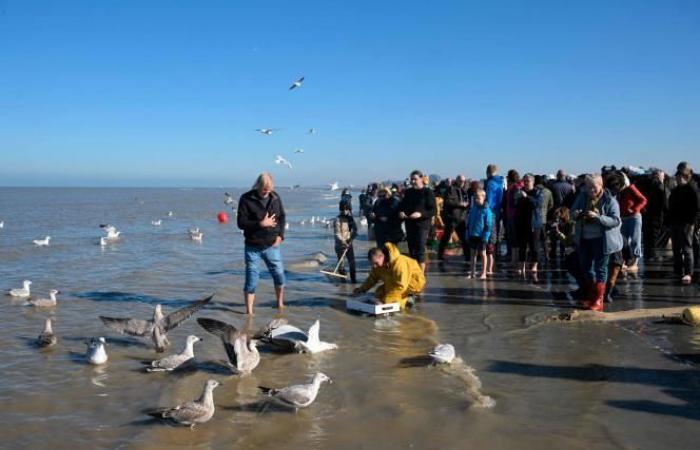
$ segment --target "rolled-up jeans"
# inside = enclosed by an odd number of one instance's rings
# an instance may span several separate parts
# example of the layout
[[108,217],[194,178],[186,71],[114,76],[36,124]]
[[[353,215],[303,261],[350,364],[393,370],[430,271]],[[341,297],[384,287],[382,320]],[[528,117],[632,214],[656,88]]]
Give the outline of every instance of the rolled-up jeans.
[[628,249],[628,257],[637,259],[642,256],[641,233],[642,235],[642,218],[641,214],[637,214],[633,216],[622,217],[621,232],[623,237],[626,249]]
[[608,271],[609,255],[604,253],[604,237],[589,239],[580,239],[578,250],[580,268],[584,277],[594,282],[603,283],[607,282]]
[[256,288],[260,273],[259,269],[260,261],[264,262],[273,279],[275,287],[282,287],[285,283],[285,276],[281,253],[280,246],[262,247],[252,246],[246,245],[244,250],[245,256],[245,280],[244,293],[254,294]]

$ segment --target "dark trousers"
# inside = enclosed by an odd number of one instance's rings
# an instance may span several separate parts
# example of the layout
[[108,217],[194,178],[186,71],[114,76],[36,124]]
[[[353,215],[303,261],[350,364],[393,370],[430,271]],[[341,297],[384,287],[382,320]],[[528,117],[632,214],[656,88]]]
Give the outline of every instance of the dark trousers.
[[455,230],[460,241],[463,250],[465,261],[469,262],[470,256],[470,249],[466,235],[466,222],[464,221],[445,220],[444,223],[443,234],[439,244],[438,253],[438,258],[442,257],[452,235]]
[[[353,245],[351,243],[347,248],[347,252],[345,258],[348,263],[350,272],[350,276],[351,282],[356,283],[356,264]],[[342,257],[346,247],[341,245],[336,245],[335,250],[338,260]],[[345,274],[345,263],[344,261],[340,263],[338,270],[340,274]]]
[[537,228],[533,230],[519,230],[518,234],[519,256],[519,262],[529,262],[533,263],[538,262],[538,253],[540,245],[541,229]]
[[406,238],[408,246],[409,255],[420,263],[425,263],[425,250],[427,242],[428,234],[430,230],[430,221],[425,220],[423,221],[405,221],[406,231]]
[[658,215],[653,215],[647,214],[643,216],[642,225],[643,255],[647,258],[652,258],[656,257],[656,250],[660,243],[663,232],[663,218]]
[[693,247],[694,233],[694,226],[689,224],[672,225],[671,229],[672,233],[672,242],[674,266],[674,270],[676,274],[681,276],[693,274],[694,266],[694,251]]

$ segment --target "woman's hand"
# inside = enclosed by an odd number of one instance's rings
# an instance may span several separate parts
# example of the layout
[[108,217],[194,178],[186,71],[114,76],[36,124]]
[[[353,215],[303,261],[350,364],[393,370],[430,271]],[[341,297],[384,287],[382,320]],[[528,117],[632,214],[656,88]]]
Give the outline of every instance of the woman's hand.
[[594,219],[599,217],[599,214],[595,211],[588,211],[585,213],[585,217],[589,219]]
[[281,236],[277,236],[275,240],[275,241],[272,246],[275,247],[279,246],[283,240]]
[[422,217],[422,215],[421,213],[416,211],[417,212],[413,212],[415,213],[410,214],[409,218],[414,219],[418,219]]

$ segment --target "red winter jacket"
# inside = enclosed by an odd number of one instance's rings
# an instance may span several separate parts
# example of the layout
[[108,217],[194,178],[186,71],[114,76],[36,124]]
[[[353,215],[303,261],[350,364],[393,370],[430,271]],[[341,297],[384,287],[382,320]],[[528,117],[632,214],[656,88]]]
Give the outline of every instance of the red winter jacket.
[[646,197],[638,190],[636,186],[632,184],[627,188],[621,191],[618,196],[618,200],[620,208],[621,217],[629,217],[640,213],[647,203]]

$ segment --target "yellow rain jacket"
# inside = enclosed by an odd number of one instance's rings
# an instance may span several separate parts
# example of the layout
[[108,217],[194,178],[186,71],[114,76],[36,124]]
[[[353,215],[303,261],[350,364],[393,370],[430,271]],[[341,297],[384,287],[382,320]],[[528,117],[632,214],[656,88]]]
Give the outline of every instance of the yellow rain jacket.
[[383,285],[376,289],[376,297],[386,303],[390,303],[399,302],[401,309],[405,308],[408,296],[414,294],[420,293],[423,289],[426,282],[424,273],[416,260],[407,256],[401,254],[397,247],[392,243],[388,242],[384,245],[389,254],[389,259],[388,263],[381,267],[371,269],[370,273],[366,281],[361,286],[361,291],[367,291],[373,287],[379,282],[383,282]]

